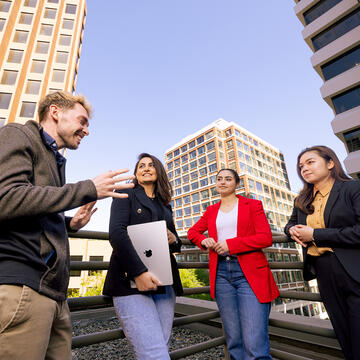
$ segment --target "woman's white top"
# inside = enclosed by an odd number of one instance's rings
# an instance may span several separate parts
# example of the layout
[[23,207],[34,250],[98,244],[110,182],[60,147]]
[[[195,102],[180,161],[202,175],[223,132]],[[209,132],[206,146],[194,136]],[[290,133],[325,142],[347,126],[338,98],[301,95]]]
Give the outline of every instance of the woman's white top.
[[238,203],[236,203],[233,209],[229,212],[223,212],[219,209],[216,221],[217,234],[218,238],[218,242],[221,242],[231,238],[233,238],[237,236],[237,230],[238,208]]

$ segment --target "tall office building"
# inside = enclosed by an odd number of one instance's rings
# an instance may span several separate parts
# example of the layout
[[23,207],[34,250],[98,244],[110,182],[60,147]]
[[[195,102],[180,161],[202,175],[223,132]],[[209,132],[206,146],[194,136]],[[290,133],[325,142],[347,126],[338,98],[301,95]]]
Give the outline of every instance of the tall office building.
[[211,204],[219,201],[219,196],[215,188],[215,180],[216,172],[221,168],[232,168],[240,174],[240,184],[237,192],[242,195],[261,200],[270,224],[273,230],[281,231],[286,223],[291,211],[295,194],[291,191],[283,155],[279,150],[235,123],[219,119],[202,129],[188,136],[167,150],[165,155],[166,159],[166,170],[174,190],[173,207],[177,230],[184,235],[188,228],[200,218],[200,214]]
[[302,33],[304,40],[314,53],[310,61],[324,82],[320,92],[323,98],[333,110],[335,116],[331,124],[334,132],[345,145],[348,155],[344,161],[348,173],[355,177],[360,178],[360,65],[360,15],[360,5],[358,0],[295,0],[296,4],[294,8],[296,15],[304,26]]
[[23,123],[30,119],[36,119],[37,104],[40,98],[52,91],[63,90],[71,92],[75,91],[86,16],[86,0],[0,0],[0,126],[14,121]]

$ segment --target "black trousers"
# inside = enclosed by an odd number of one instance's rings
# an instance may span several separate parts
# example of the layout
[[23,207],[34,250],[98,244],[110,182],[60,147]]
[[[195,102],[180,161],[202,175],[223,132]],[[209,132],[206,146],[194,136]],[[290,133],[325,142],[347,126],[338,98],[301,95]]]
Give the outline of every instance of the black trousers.
[[360,284],[351,278],[341,264],[334,253],[327,252],[315,260],[315,266],[320,294],[328,314],[341,347],[347,360],[360,360]]

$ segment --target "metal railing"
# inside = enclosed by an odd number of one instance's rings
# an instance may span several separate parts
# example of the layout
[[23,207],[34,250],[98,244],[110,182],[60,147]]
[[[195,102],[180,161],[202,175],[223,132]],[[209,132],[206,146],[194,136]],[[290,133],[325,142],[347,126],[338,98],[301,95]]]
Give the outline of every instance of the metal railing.
[[[272,328],[277,330],[274,332],[275,336],[285,330],[285,335],[280,335],[286,338],[291,338],[290,333],[295,332],[300,339],[296,340],[306,342],[309,335],[316,338],[315,340],[322,346],[327,347],[339,355],[339,349],[334,332],[331,327],[311,324],[284,319],[292,315],[285,316],[282,318],[270,317],[269,322],[270,335]],[[115,329],[84,335],[77,336],[73,337],[72,345],[73,349],[118,339],[124,338],[124,332],[120,329]],[[68,302],[71,312],[81,310],[108,307],[112,307],[112,298],[105,296],[90,296],[88,297],[69,298]],[[171,359],[177,359],[221,345],[225,345],[225,340],[224,336],[220,336],[207,341],[170,352]],[[214,320],[219,318],[219,312],[215,310],[193,315],[187,315],[175,318],[174,322],[174,326],[178,326]],[[281,298],[319,302],[321,299],[318,293],[299,291],[282,290],[280,293]],[[92,261],[71,261],[70,270],[107,270],[110,262]],[[103,232],[85,231],[81,231],[68,235],[72,238],[99,240],[108,240],[108,233]],[[272,355],[278,359],[285,359],[304,360],[309,358],[282,350],[271,348]],[[271,269],[303,269],[303,262],[270,262],[269,264]],[[208,263],[200,262],[178,262],[179,269],[208,268]],[[210,292],[210,288],[208,287],[190,288],[184,288],[184,295],[202,294]],[[289,242],[285,235],[273,232],[273,243],[280,243]],[[188,240],[184,240],[184,245],[191,244]]]

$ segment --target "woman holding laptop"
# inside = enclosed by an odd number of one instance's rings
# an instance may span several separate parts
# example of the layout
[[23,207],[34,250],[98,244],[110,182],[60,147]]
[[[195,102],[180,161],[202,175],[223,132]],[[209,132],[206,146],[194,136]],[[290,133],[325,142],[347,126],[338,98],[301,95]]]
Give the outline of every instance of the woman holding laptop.
[[[168,345],[171,333],[174,315],[175,295],[182,295],[182,287],[176,261],[172,253],[180,252],[181,241],[176,232],[170,204],[171,196],[171,187],[162,163],[154,156],[143,152],[138,158],[135,168],[135,188],[124,190],[129,197],[112,201],[109,230],[109,236],[113,251],[103,290],[104,295],[112,296],[116,312],[125,334],[132,346],[137,359],[170,359],[168,352]],[[173,285],[162,286],[159,280],[144,265],[133,246],[127,231],[127,226],[160,220],[166,220],[171,265],[173,277]],[[130,281],[135,281],[136,288],[132,288]]]
[[[235,194],[240,181],[237,172],[231,169],[221,169],[216,176],[216,189],[220,195],[221,201],[207,208],[200,220],[188,231],[188,237],[191,241],[202,249],[209,249],[209,271],[211,296],[216,299],[223,325],[230,359],[271,359],[268,331],[268,321],[271,303],[279,294],[268,263],[262,249],[272,245],[272,234],[260,201],[246,198]],[[207,231],[208,235],[203,234]]]

